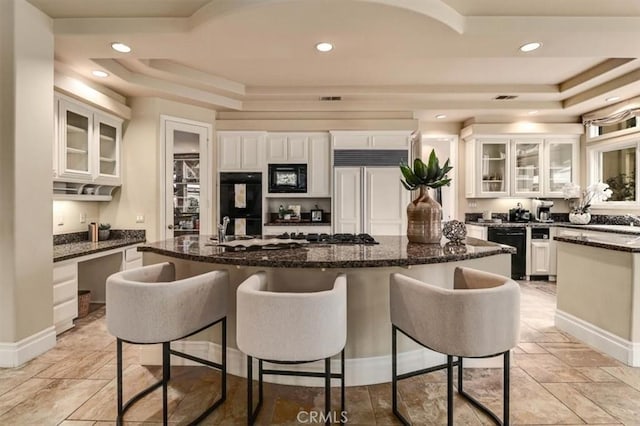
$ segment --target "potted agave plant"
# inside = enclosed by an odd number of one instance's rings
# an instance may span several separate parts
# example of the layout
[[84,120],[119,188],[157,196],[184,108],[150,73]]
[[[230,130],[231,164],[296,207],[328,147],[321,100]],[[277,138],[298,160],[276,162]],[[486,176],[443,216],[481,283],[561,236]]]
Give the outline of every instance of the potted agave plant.
[[411,191],[419,190],[418,196],[407,206],[407,214],[408,222],[407,235],[409,242],[433,244],[440,243],[442,235],[442,208],[438,202],[431,198],[427,188],[435,189],[444,186],[449,186],[451,181],[446,174],[454,168],[449,165],[449,158],[441,168],[435,150],[431,150],[427,165],[419,158],[414,159],[413,168],[401,162],[400,167],[404,179],[400,180],[406,189]]

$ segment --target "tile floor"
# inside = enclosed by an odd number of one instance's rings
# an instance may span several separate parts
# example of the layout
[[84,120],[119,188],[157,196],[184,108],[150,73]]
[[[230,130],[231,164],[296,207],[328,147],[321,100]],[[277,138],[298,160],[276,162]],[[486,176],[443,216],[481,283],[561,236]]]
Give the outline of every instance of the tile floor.
[[[512,379],[511,406],[512,423],[521,425],[640,424],[640,368],[631,368],[593,350],[554,328],[555,285],[543,282],[522,282],[522,324],[521,343],[514,351],[511,375]],[[77,322],[77,327],[62,335],[55,348],[19,368],[0,370],[0,425],[67,425],[74,426],[115,424],[115,341],[106,331],[103,308]],[[217,395],[211,391],[220,382],[218,373],[199,367],[174,367],[170,392],[170,423],[183,424]],[[402,408],[416,425],[446,424],[445,376],[442,371],[426,376],[406,380],[400,383],[400,400]],[[300,410],[322,409],[324,402],[322,388],[307,388],[266,384],[265,399],[258,424],[297,424],[296,416]],[[390,384],[347,388],[349,425],[385,425],[398,424],[391,413]],[[501,369],[466,369],[465,374],[466,389],[492,408],[501,413]],[[229,375],[227,402],[203,422],[212,425],[245,425],[245,380]],[[125,390],[125,398],[161,375],[158,367],[145,367],[137,364],[136,346],[125,345],[126,380],[131,386]],[[132,408],[126,417],[127,424],[151,424],[161,422],[160,391],[156,391]],[[456,395],[455,423],[459,425],[478,425],[491,424],[485,416]]]

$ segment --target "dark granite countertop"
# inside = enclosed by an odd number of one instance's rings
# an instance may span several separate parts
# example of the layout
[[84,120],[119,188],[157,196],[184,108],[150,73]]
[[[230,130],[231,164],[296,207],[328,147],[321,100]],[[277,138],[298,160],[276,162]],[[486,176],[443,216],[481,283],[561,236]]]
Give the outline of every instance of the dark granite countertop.
[[640,226],[618,225],[594,224],[580,225],[567,222],[549,222],[545,223],[539,222],[506,222],[498,223],[476,222],[467,222],[466,225],[473,225],[489,227],[522,227],[545,228],[553,227],[572,228],[576,229],[612,233],[617,234],[640,235]]
[[185,236],[138,246],[138,251],[155,253],[171,257],[202,262],[243,266],[313,268],[354,268],[404,266],[451,262],[502,254],[514,254],[515,248],[473,238],[469,238],[459,246],[451,243],[436,245],[409,244],[406,237],[386,236],[377,236],[373,237],[381,244],[370,245],[307,244],[303,247],[290,249],[231,252],[222,247],[217,246],[208,236]]
[[570,236],[554,237],[555,241],[600,248],[611,250],[635,253],[640,253],[640,235],[630,235],[618,234],[620,235],[604,236]]
[[112,230],[110,238],[107,240],[95,242],[88,241],[86,235],[83,239],[79,239],[77,234],[87,234],[86,232],[82,233],[67,234],[66,236],[54,236],[53,257],[53,262],[58,262],[99,252],[106,251],[131,245],[142,243],[146,241],[145,230]]
[[500,223],[488,222],[467,222],[466,225],[472,225],[488,227],[529,227],[544,228],[548,228],[552,226],[560,226],[565,223],[547,222],[510,222],[504,221]]

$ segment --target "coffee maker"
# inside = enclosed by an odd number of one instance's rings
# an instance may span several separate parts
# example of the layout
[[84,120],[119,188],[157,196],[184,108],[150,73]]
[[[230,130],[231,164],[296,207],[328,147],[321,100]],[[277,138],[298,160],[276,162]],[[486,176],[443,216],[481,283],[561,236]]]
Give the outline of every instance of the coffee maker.
[[534,221],[541,222],[554,222],[551,218],[550,209],[553,205],[553,201],[534,199],[532,201],[532,209],[534,217]]

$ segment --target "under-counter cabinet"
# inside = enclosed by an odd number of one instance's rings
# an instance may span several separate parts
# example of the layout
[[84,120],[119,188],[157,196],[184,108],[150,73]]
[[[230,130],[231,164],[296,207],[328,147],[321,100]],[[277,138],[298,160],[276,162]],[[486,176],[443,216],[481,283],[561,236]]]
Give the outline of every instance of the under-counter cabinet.
[[121,185],[121,157],[120,152],[122,120],[61,95],[56,95],[57,114],[54,153],[54,169],[53,174],[54,180],[101,185]]
[[218,132],[218,147],[219,171],[262,171],[265,166],[266,148],[265,144],[266,136],[266,132],[244,132]]

